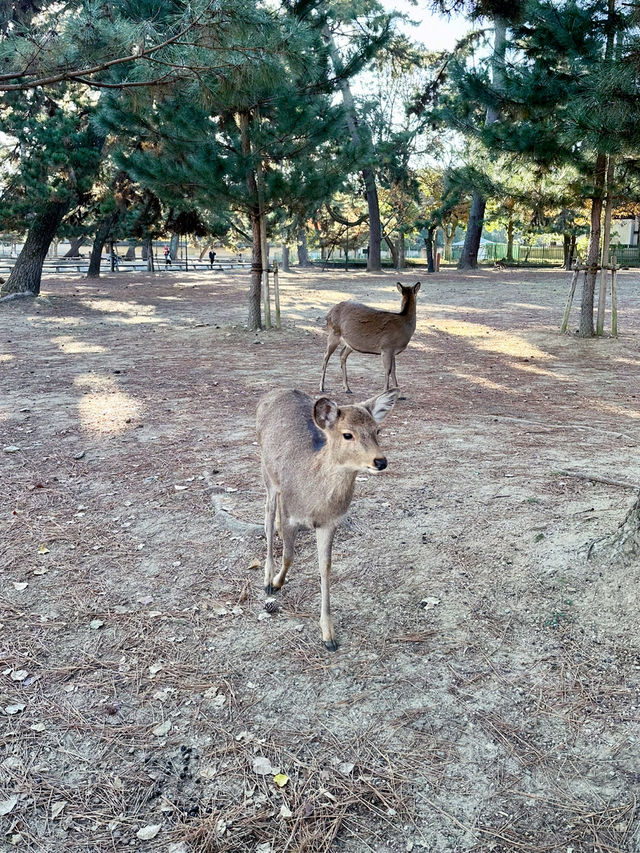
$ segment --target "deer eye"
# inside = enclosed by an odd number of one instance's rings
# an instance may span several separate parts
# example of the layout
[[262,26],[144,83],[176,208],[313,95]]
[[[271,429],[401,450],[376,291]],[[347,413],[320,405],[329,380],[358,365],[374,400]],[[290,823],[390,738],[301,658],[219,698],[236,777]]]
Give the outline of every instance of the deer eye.
[[343,438],[346,440],[351,440],[353,439],[353,435],[351,433],[347,432],[343,432]]

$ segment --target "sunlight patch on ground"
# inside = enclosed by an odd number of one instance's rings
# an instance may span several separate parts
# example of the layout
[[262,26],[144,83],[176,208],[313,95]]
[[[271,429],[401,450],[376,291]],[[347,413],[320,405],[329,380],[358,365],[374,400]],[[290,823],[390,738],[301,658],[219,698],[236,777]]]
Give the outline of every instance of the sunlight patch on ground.
[[524,309],[527,310],[543,311],[547,310],[547,306],[543,304],[521,303],[515,302],[508,302],[504,304],[510,308]]
[[613,360],[618,363],[631,365],[635,367],[640,366],[640,360],[622,357],[618,357]]
[[562,382],[566,382],[571,381],[569,377],[563,375],[546,368],[539,367],[535,365],[518,362],[509,361],[505,363],[509,368],[532,374],[551,377],[555,380]]
[[615,404],[597,400],[593,401],[595,406],[600,409],[616,416],[620,416],[632,419],[640,419],[640,410],[628,408]]
[[524,357],[532,357],[544,360],[551,359],[552,356],[530,343],[524,338],[481,324],[451,319],[434,319],[431,325],[439,331],[458,337],[467,339],[471,345],[483,350],[511,356]]
[[446,314],[450,313],[459,314],[487,314],[486,308],[478,308],[467,305],[441,304],[433,304],[421,302],[418,296],[418,307],[417,311],[418,315],[425,312],[432,314]]
[[135,399],[119,389],[117,382],[110,377],[94,373],[82,373],[75,378],[74,383],[79,389],[88,388],[78,402],[78,412],[81,425],[87,431],[100,434],[114,434],[124,432],[128,427],[127,421],[139,416],[142,410],[141,404]]
[[68,335],[51,338],[51,342],[55,344],[66,354],[85,353],[99,353],[106,352],[106,348],[100,345],[79,341]]
[[490,380],[484,377],[453,370],[453,375],[460,379],[473,383],[487,389],[511,394],[516,393],[516,390]]
[[11,361],[15,360],[15,356],[11,354],[0,354],[0,363],[8,362]]

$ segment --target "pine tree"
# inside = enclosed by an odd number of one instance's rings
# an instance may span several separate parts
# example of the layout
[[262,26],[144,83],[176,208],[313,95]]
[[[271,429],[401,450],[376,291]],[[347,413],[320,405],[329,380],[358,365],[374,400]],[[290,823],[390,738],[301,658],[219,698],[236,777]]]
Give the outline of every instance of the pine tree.
[[99,163],[103,141],[93,130],[90,120],[95,108],[94,104],[73,86],[59,84],[55,88],[8,95],[4,98],[5,114],[2,130],[15,141],[10,158],[11,170],[5,180],[1,196],[2,210],[2,229],[10,228],[17,231],[29,230],[25,244],[9,277],[2,288],[2,294],[22,294],[35,295],[39,293],[43,261],[63,218],[71,208],[82,200],[90,190]]

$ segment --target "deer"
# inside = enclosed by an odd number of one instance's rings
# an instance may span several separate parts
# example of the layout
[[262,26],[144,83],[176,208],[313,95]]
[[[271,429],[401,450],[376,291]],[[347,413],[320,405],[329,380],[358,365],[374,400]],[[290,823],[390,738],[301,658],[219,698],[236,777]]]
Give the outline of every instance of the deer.
[[[315,529],[321,586],[320,627],[324,644],[329,651],[336,651],[338,647],[330,609],[329,583],[333,540],[336,529],[352,502],[356,475],[365,472],[377,475],[387,468],[387,458],[382,454],[378,439],[379,425],[390,412],[397,399],[398,389],[393,389],[354,405],[342,406],[325,396],[316,400],[297,390],[274,390],[263,396],[258,403],[256,421],[262,472],[266,489],[265,522],[267,549],[264,572],[264,591],[269,597],[282,588],[293,559],[297,533],[303,527]],[[282,566],[276,571],[273,549],[277,513],[283,543]]]
[[350,300],[340,302],[329,311],[326,318],[326,326],[328,337],[320,385],[320,393],[324,392],[326,370],[330,357],[340,344],[344,344],[340,357],[344,389],[347,394],[352,394],[348,384],[346,362],[349,355],[354,351],[371,354],[381,354],[385,378],[385,391],[389,390],[390,386],[397,387],[395,364],[395,356],[406,348],[416,328],[416,302],[417,294],[421,286],[420,281],[412,286],[404,286],[397,281],[397,288],[402,297],[401,307],[398,313],[378,309]]

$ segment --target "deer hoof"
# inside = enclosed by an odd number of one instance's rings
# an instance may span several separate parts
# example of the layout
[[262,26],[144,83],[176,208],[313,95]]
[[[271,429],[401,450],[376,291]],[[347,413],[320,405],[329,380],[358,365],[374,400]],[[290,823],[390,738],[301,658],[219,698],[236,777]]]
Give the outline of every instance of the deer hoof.
[[329,651],[334,652],[338,650],[338,645],[335,639],[330,639],[332,640],[324,641],[324,645]]
[[272,584],[269,584],[264,587],[264,592],[268,595],[272,595],[277,592],[279,591],[280,587],[277,587]]

